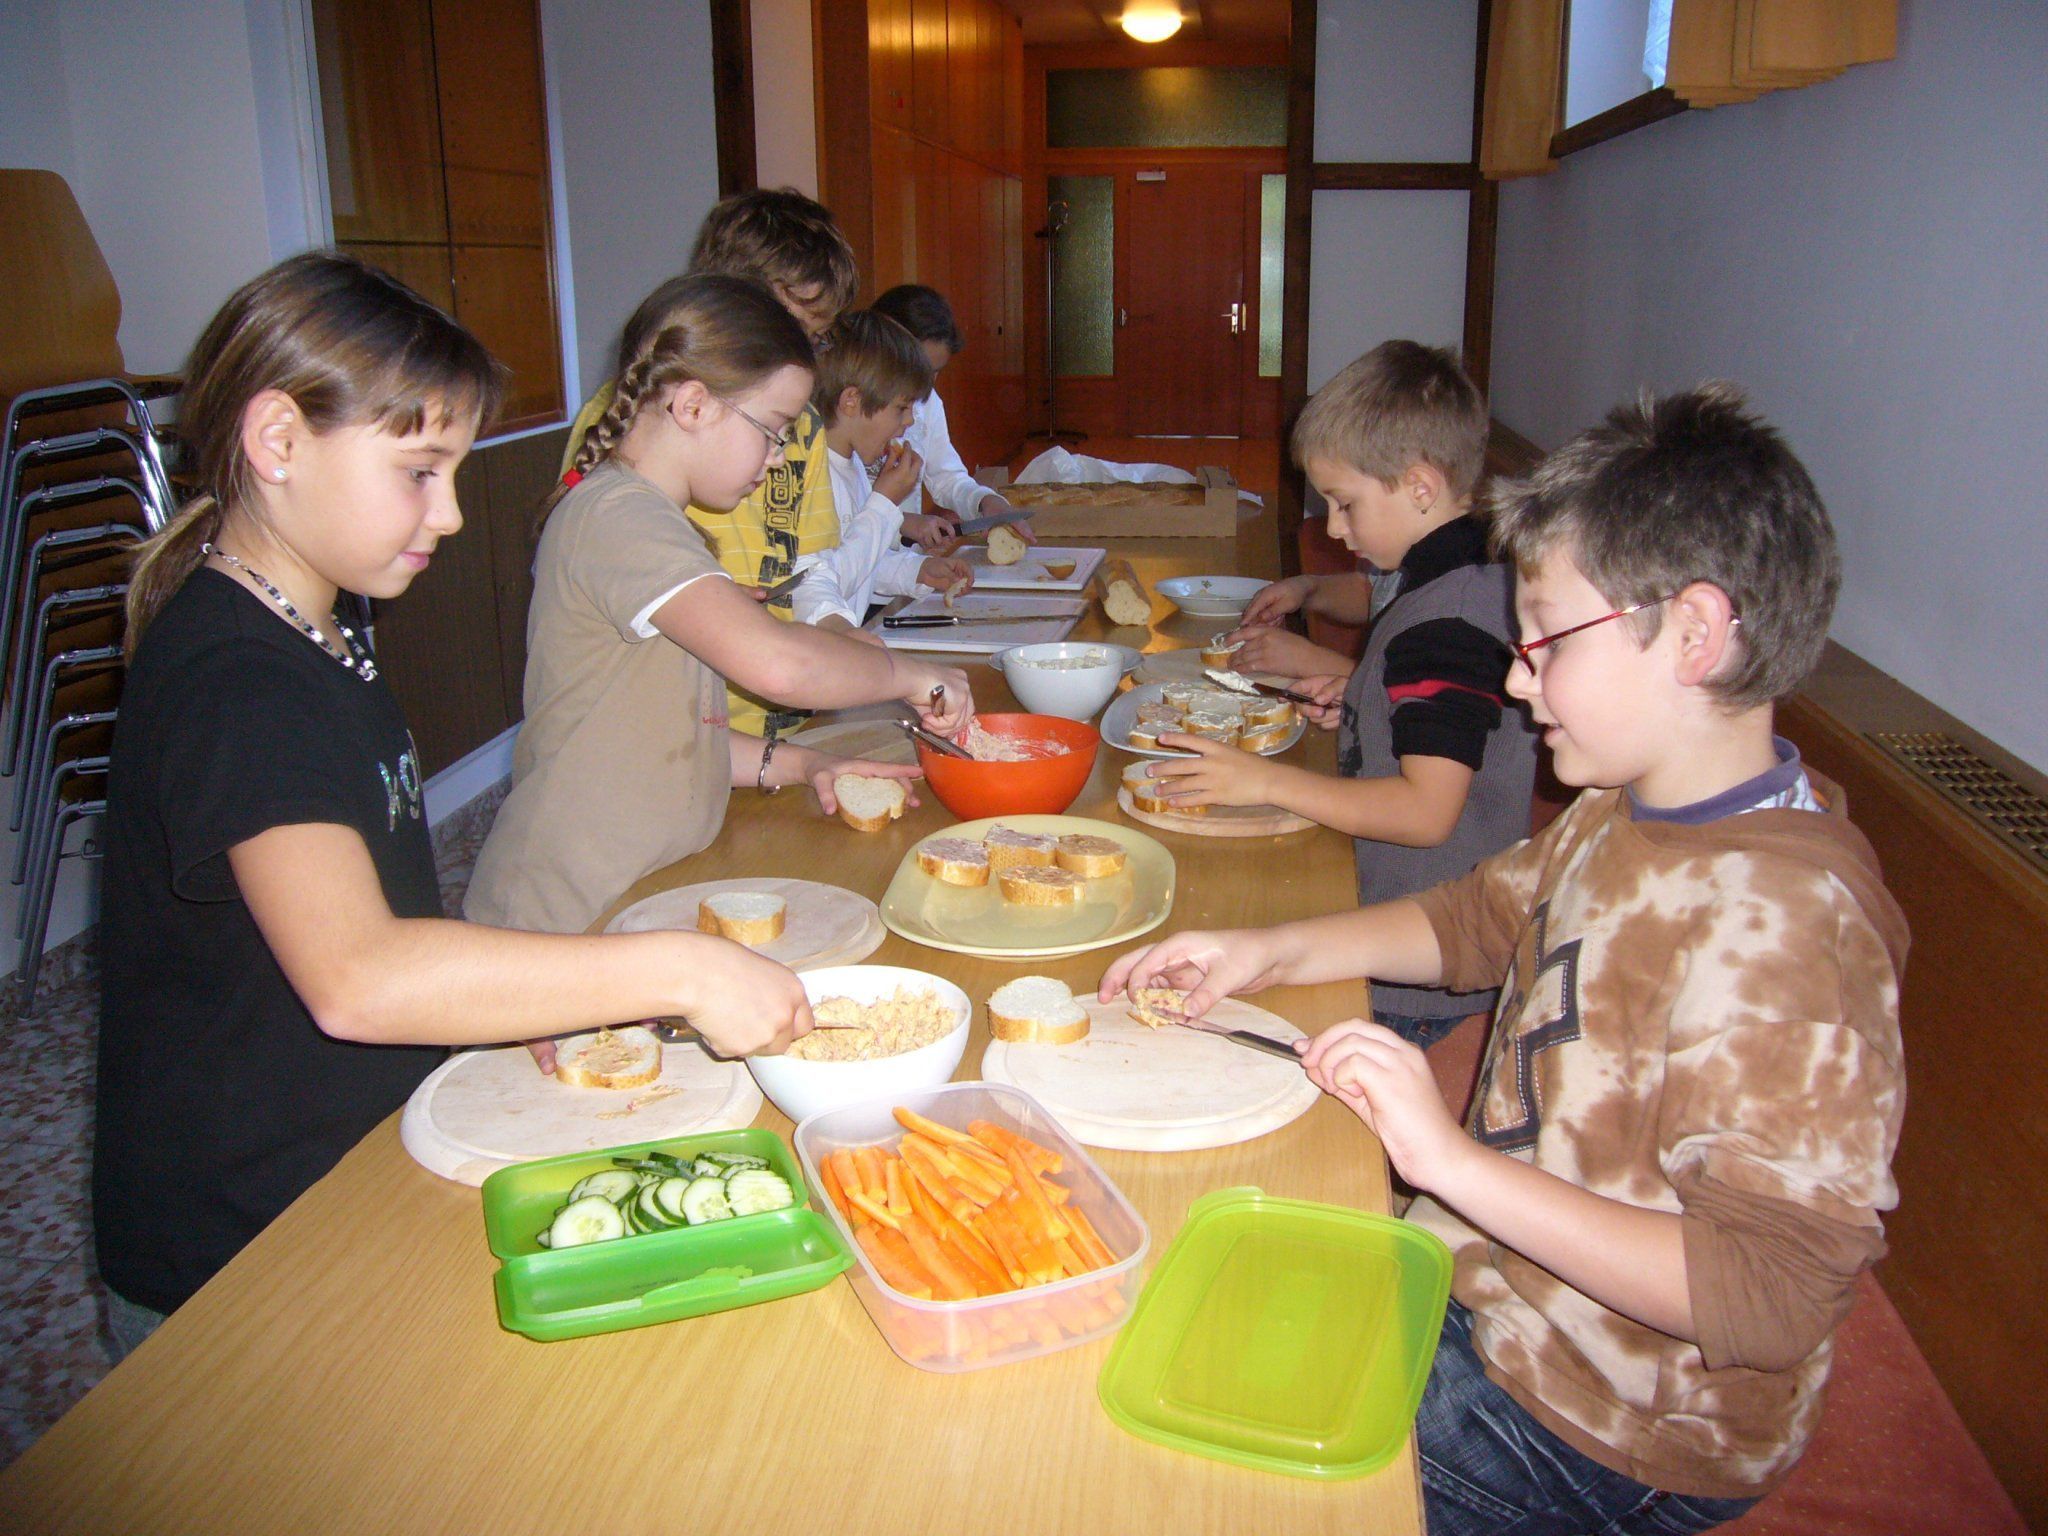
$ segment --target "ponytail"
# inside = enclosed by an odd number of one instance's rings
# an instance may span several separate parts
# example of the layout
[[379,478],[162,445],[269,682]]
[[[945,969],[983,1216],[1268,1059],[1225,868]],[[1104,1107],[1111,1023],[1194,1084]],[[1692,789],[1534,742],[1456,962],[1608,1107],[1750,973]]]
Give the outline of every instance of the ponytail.
[[124,648],[127,660],[132,663],[143,632],[205,558],[203,546],[216,540],[225,517],[223,507],[211,494],[203,493],[188,502],[165,528],[137,547],[134,553],[125,605],[126,618]]
[[701,273],[668,279],[642,302],[624,329],[611,401],[586,431],[568,472],[540,506],[535,524],[538,529],[575,484],[612,455],[644,408],[661,401],[684,382],[700,381],[713,396],[728,397],[757,386],[786,365],[813,370],[814,352],[800,325],[765,286],[750,278]]

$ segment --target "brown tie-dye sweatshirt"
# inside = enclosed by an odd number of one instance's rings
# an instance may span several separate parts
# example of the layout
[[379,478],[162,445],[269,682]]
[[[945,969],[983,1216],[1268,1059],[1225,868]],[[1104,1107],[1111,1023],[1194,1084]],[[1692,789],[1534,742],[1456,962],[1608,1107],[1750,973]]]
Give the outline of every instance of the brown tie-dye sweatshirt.
[[1850,1306],[1854,1277],[1884,1252],[1879,1214],[1897,1202],[1889,1166],[1905,1102],[1897,1003],[1907,933],[1866,840],[1846,821],[1841,791],[1810,774],[1827,811],[1761,810],[1698,826],[1632,819],[1621,791],[1586,792],[1545,832],[1419,898],[1441,945],[1448,988],[1502,990],[1468,1129],[1480,1142],[1617,1201],[1681,1215],[1696,1345],[1641,1325],[1591,1299],[1425,1196],[1407,1214],[1443,1237],[1457,1256],[1453,1293],[1475,1316],[1474,1340],[1491,1376],[1557,1435],[1600,1462],[1650,1485],[1700,1497],[1757,1496],[1787,1475],[1818,1424],[1835,1327]]

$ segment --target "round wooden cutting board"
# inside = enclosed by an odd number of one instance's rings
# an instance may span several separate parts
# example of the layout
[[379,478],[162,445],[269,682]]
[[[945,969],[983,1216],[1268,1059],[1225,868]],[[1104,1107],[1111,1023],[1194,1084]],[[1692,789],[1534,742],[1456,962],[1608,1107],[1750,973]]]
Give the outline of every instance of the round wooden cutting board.
[[606,933],[696,929],[700,902],[707,896],[729,890],[759,891],[780,896],[788,903],[785,933],[756,951],[797,971],[853,963],[874,952],[886,935],[875,902],[846,889],[816,882],[772,877],[750,877],[693,884],[650,896],[619,913],[606,927]]
[[1165,830],[1199,836],[1226,838],[1250,838],[1285,834],[1310,829],[1316,825],[1310,820],[1272,806],[1240,807],[1211,806],[1200,815],[1152,812],[1138,809],[1127,788],[1120,787],[1117,794],[1118,808],[1134,820]]
[[718,1060],[694,1042],[664,1044],[662,1074],[653,1084],[626,1090],[572,1088],[539,1072],[524,1045],[463,1051],[442,1065],[419,1086],[401,1113],[400,1136],[408,1153],[431,1172],[473,1186],[501,1167],[538,1158],[747,1126],[753,1122],[764,1100],[743,1062]]
[[[1097,1148],[1164,1152],[1220,1147],[1254,1139],[1289,1124],[1312,1107],[1321,1093],[1298,1066],[1221,1038],[1183,1028],[1151,1029],[1130,1018],[1124,1001],[1106,1004],[1082,997],[1092,1021],[1089,1036],[1070,1046],[1053,1046],[991,1042],[982,1056],[981,1075],[1034,1095],[1080,1142]],[[1277,1016],[1240,1000],[1226,999],[1209,1012],[1210,1021],[1284,1041],[1302,1037],[1302,1031]]]

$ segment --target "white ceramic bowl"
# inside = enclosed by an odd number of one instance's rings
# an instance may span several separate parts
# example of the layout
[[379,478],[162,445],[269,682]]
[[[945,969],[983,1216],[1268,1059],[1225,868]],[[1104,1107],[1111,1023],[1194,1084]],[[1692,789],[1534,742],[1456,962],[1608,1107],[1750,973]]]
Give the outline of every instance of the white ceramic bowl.
[[1156,590],[1183,613],[1196,617],[1232,618],[1242,614],[1253,598],[1268,584],[1258,579],[1217,575],[1173,578],[1159,583]]
[[793,1122],[849,1105],[936,1087],[950,1080],[963,1055],[969,1032],[971,1002],[959,987],[936,975],[903,967],[854,965],[823,968],[803,973],[800,978],[813,1005],[827,997],[848,997],[863,1003],[880,1000],[901,987],[935,992],[957,1017],[955,1029],[932,1044],[892,1056],[860,1061],[810,1061],[789,1055],[748,1057],[747,1066],[765,1095]]
[[[994,658],[1019,701],[1028,711],[1076,720],[1090,720],[1111,699],[1126,669],[1124,648],[1097,643],[1067,641],[1016,646]],[[1070,665],[1093,656],[1101,658],[1097,665]]]

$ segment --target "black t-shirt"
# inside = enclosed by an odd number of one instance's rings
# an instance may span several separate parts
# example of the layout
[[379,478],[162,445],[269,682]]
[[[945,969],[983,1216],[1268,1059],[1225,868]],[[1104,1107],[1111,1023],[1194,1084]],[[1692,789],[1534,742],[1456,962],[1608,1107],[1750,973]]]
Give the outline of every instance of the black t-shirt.
[[392,911],[401,918],[441,915],[416,752],[400,710],[381,678],[365,684],[230,577],[202,568],[178,591],[150,627],[126,683],[114,740],[105,827],[100,949],[102,989],[93,1202],[99,1266],[109,1287],[131,1301],[166,1312],[181,1304],[412,1091],[446,1055],[440,1048],[369,1046],[338,1041],[319,1031],[273,957],[237,888],[226,850],[277,825],[345,824],[363,835]]

